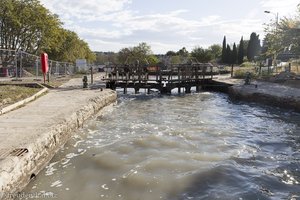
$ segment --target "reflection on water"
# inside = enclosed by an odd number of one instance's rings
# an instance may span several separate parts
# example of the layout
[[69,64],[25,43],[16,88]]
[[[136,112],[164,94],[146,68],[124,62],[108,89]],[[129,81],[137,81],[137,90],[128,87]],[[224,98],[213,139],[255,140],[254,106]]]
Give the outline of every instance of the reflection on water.
[[201,93],[182,96],[120,96],[118,105],[93,119],[68,142],[53,159],[49,165],[30,183],[24,192],[52,192],[60,199],[68,200],[97,199],[151,200],[162,199],[174,200],[185,199],[300,199],[300,115],[292,112],[249,104],[232,103],[226,95],[215,93]]

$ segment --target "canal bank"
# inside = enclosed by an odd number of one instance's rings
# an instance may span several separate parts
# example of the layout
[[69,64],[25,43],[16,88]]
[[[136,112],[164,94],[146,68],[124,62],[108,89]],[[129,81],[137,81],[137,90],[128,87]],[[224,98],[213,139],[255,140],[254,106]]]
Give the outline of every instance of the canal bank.
[[275,83],[257,81],[250,85],[235,85],[229,88],[229,96],[234,99],[246,101],[251,102],[255,102],[287,109],[293,110],[300,113],[300,89],[287,86]]
[[52,90],[47,94],[19,109],[0,116],[0,199],[11,199],[27,185],[29,181],[35,177],[45,166],[52,158],[59,149],[72,135],[75,130],[83,125],[84,121],[91,117],[104,107],[109,105],[115,102],[117,97],[116,92],[109,90],[103,90],[97,89],[93,90],[87,89],[82,89],[82,80],[80,78],[71,80],[60,88]]
[[231,99],[236,100],[240,100],[250,102],[254,102],[286,109],[290,109],[297,112],[300,112],[300,91],[299,87],[294,87],[278,83],[269,82],[261,81],[254,81],[249,85],[245,85],[243,79],[234,79],[227,76],[217,76],[216,79],[212,80],[209,85],[203,87],[204,90],[222,92],[228,94]]
[[89,120],[59,151],[45,168],[23,191],[24,193],[43,194],[65,200],[93,200],[98,199],[113,200],[120,199],[124,200],[218,199],[290,199],[300,196],[299,149],[300,115],[289,110],[275,109],[269,106],[230,101],[227,94],[216,92],[203,92],[184,95],[162,95],[154,94],[124,95],[119,91],[118,105],[96,118]]

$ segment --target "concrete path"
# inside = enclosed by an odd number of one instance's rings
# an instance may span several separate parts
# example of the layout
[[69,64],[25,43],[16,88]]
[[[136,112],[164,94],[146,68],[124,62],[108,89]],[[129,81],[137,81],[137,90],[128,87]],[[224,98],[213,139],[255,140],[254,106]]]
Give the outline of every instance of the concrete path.
[[[23,107],[0,116],[0,197],[6,199],[7,195],[21,190],[28,183],[30,179],[38,173],[50,160],[54,156],[56,151],[70,138],[72,132],[77,128],[81,126],[83,122],[97,112],[103,107],[115,102],[117,97],[115,92],[110,90],[90,89],[82,89],[82,79],[78,78],[71,80],[59,88],[51,90],[47,94],[28,104]],[[99,83],[100,77],[96,77],[95,81]]]
[[239,79],[231,78],[231,75],[229,74],[225,74],[223,75],[217,75],[213,76],[213,80],[224,83],[233,85],[237,85],[244,84],[244,79]]

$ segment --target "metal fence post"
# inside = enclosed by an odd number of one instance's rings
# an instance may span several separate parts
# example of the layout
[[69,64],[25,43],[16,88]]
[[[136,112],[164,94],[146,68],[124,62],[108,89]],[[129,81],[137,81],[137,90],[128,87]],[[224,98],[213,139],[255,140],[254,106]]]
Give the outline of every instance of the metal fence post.
[[35,62],[36,66],[36,78],[38,78],[38,59],[36,59],[36,64]]

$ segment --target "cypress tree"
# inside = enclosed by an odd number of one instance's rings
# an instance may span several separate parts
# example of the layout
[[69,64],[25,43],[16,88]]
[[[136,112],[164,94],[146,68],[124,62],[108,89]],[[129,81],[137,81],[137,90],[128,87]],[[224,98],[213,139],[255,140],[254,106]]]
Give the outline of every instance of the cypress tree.
[[243,63],[244,53],[244,44],[243,37],[242,37],[239,44],[238,49],[238,57],[237,58],[238,64],[242,64]]
[[232,60],[231,58],[231,54],[232,54],[230,46],[227,44],[225,55],[225,63],[230,64],[231,64]]
[[261,46],[260,48],[260,44],[259,35],[255,35],[257,34],[255,32],[251,33],[250,38],[250,39],[247,50],[247,57],[249,61],[253,61],[255,56],[257,56],[259,53]]
[[237,59],[238,55],[236,44],[234,43],[231,55],[231,64],[236,64],[237,63]]
[[226,36],[224,36],[222,50],[222,63],[226,63]]

